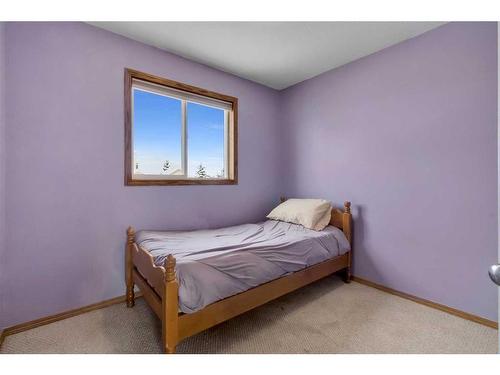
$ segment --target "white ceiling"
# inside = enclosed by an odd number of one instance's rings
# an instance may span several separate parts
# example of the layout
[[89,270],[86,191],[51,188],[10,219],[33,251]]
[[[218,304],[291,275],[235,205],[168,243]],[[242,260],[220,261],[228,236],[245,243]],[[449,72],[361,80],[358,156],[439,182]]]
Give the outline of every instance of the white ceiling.
[[207,65],[265,85],[275,89],[283,89],[324,72],[430,30],[443,24],[442,22],[92,22],[93,25]]

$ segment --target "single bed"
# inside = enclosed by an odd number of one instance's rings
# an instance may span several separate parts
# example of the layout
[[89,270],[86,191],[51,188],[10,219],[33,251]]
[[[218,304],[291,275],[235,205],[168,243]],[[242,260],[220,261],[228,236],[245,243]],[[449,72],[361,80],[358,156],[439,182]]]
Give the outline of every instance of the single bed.
[[189,231],[134,231],[131,227],[127,231],[126,264],[127,305],[131,308],[134,304],[134,285],[138,286],[147,302],[162,322],[163,345],[166,353],[173,353],[179,341],[335,272],[344,270],[344,281],[350,282],[351,252],[351,223],[350,202],[345,202],[343,211],[333,208],[329,226],[319,232],[307,229],[299,225],[272,220],[254,224],[248,224],[218,229]]

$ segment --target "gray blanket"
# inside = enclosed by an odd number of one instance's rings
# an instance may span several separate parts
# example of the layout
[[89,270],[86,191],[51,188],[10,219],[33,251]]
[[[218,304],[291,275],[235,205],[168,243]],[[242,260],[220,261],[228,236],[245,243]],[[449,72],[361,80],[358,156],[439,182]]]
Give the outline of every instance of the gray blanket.
[[319,232],[307,229],[299,225],[270,220],[256,224],[248,224],[218,229],[189,231],[141,231],[137,233],[136,242],[152,254],[157,265],[162,265],[168,253],[174,255],[177,261],[176,269],[179,285],[179,309],[185,313],[192,313],[212,303],[244,291],[285,275],[345,253],[350,249],[348,241],[342,231],[332,225]]

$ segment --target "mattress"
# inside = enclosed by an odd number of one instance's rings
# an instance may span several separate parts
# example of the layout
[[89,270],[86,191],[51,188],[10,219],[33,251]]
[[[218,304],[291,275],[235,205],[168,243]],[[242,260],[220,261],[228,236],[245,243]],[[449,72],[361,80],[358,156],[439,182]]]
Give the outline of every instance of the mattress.
[[172,254],[176,259],[176,271],[179,287],[179,310],[185,313],[193,313],[216,301],[229,297],[280,277],[343,254],[350,250],[349,242],[341,230],[330,225],[320,232],[307,229],[299,225],[271,220],[262,223],[241,225],[217,229],[189,231],[139,231],[136,236],[136,243],[149,252],[154,258],[155,264],[163,265],[167,255]]

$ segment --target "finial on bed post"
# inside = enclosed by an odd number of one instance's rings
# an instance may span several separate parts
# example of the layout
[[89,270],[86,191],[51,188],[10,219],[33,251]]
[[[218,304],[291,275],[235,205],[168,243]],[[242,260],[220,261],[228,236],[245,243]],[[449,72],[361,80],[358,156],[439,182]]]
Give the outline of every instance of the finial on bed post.
[[166,269],[165,279],[167,282],[174,281],[176,277],[175,270],[176,261],[173,255],[169,254],[166,259],[164,263],[165,271]]
[[130,226],[126,230],[127,236],[125,260],[126,296],[126,303],[127,307],[133,307],[135,303],[134,287],[133,276],[133,267],[132,252],[135,241],[135,230]]
[[351,212],[351,202],[347,201],[345,201],[344,204],[345,211],[343,212],[350,214]]
[[127,229],[127,242],[132,245],[135,240],[135,231],[130,225]]

